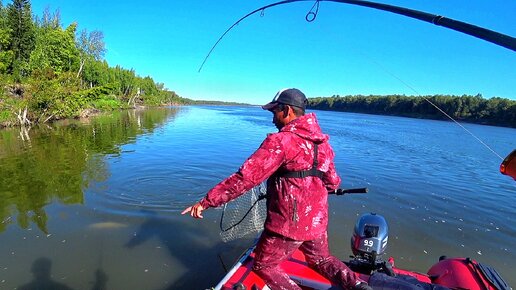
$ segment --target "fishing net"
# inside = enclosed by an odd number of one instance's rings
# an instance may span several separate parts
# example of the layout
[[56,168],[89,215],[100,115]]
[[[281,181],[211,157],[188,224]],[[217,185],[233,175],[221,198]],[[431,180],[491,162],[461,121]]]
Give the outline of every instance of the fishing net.
[[264,182],[249,191],[239,197],[224,205],[220,221],[221,237],[224,242],[229,242],[260,231],[263,230],[263,226],[266,216],[266,186]]

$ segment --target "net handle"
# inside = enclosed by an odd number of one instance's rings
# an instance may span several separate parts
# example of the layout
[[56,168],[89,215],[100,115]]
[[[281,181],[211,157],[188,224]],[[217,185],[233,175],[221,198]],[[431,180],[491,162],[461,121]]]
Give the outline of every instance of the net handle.
[[330,191],[327,193],[331,194],[340,195],[349,194],[362,193],[366,193],[368,192],[368,188],[354,188],[350,189],[337,189],[333,191]]
[[[245,219],[255,206],[256,204],[267,196],[266,194],[262,194],[258,196],[258,198],[247,211],[241,219],[237,222],[229,227],[225,229],[223,226],[223,223],[226,207],[227,204],[224,204],[222,214],[219,225],[221,232],[226,232],[239,225]],[[349,194],[362,193],[366,193],[368,192],[368,188],[354,188],[350,189],[337,189],[333,191],[329,191],[328,193],[331,194],[340,195]]]

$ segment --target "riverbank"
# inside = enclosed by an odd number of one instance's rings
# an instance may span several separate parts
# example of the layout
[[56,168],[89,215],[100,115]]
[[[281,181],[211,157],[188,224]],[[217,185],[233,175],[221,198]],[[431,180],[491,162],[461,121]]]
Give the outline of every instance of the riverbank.
[[68,76],[62,76],[50,79],[41,79],[29,78],[27,84],[10,84],[4,85],[4,91],[0,98],[0,127],[25,126],[31,126],[65,119],[84,118],[104,112],[109,112],[119,110],[144,108],[150,106],[182,105],[192,103],[191,100],[178,96],[175,92],[164,89],[156,90],[151,94],[138,88],[133,93],[125,94],[120,94],[120,87],[112,84],[84,89],[77,85],[63,85],[63,81],[77,82],[76,78],[68,74]]
[[[334,97],[329,98],[310,98],[308,108],[314,110],[358,113],[376,115],[394,116],[421,119],[452,121],[449,117],[456,121],[473,124],[516,128],[516,117],[512,117],[512,115],[516,116],[516,105],[512,103],[512,107],[508,106],[509,113],[503,118],[483,117],[485,118],[473,117],[465,118],[456,113],[446,113],[447,107],[436,109],[434,113],[418,113],[418,109],[403,112],[387,108],[373,105],[366,107],[357,107],[350,104],[328,105]],[[181,97],[179,101],[157,104],[143,105],[145,104],[136,104],[129,106],[119,102],[109,107],[97,108],[86,108],[74,115],[66,117],[55,117],[46,119],[41,123],[46,123],[66,119],[84,119],[102,114],[120,110],[136,109],[141,110],[151,107],[194,105],[231,106],[254,106],[252,105],[232,102],[212,101],[192,100]],[[29,126],[37,124],[42,122],[26,121],[22,121],[28,113],[22,111],[14,112],[4,111],[0,110],[0,116],[10,116],[8,117],[0,118],[0,129],[17,126]],[[488,116],[497,115],[492,113],[484,113]],[[386,101],[390,97],[384,97]],[[515,101],[506,100],[515,103]]]
[[[84,120],[89,118],[98,116],[104,114],[108,114],[113,113],[114,110],[102,110],[94,108],[88,108],[81,111],[77,116],[61,118],[54,118],[50,120],[45,120],[47,121],[42,123],[49,123],[58,121],[78,119]],[[21,126],[29,126],[36,125],[41,123],[35,122],[26,123],[25,125],[20,125],[20,123],[16,116],[6,121],[0,122],[0,129],[8,128],[12,127]],[[123,107],[118,110],[144,110],[148,108],[166,106],[181,106],[185,104],[177,103],[167,103],[169,104],[164,104],[160,106],[150,106],[138,105],[130,107]]]

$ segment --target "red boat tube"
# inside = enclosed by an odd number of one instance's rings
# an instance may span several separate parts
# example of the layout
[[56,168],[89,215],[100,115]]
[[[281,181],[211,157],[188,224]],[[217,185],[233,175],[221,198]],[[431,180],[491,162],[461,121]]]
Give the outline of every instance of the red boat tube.
[[512,289],[503,279],[496,270],[487,265],[479,263],[473,259],[467,258],[445,258],[430,268],[428,274],[432,280],[432,282],[452,289],[487,290],[507,290]]
[[505,175],[507,175],[511,177],[516,180],[516,150],[514,150],[507,156],[501,164],[500,167],[500,172]]

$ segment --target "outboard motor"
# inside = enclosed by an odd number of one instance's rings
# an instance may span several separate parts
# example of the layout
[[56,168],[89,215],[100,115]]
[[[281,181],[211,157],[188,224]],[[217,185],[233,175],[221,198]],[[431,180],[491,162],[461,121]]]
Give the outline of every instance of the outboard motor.
[[373,213],[368,213],[362,215],[356,222],[353,235],[351,239],[351,243],[352,251],[355,257],[351,264],[363,272],[369,272],[369,273],[380,270],[390,275],[393,275],[392,266],[388,263],[381,260],[381,255],[385,252],[388,240],[388,226],[386,221],[383,216]]
[[355,225],[353,235],[351,241],[352,250],[354,255],[369,259],[373,256],[376,260],[376,256],[384,254],[387,245],[388,237],[388,226],[383,216],[372,213],[368,213],[361,216]]

